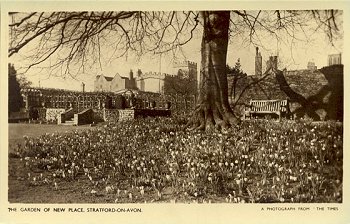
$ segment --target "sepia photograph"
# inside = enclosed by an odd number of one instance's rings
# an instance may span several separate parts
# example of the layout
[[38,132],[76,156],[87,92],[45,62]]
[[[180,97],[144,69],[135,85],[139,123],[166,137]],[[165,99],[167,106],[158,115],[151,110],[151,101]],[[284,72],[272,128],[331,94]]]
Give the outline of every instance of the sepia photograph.
[[[278,6],[273,8],[237,7],[226,2],[227,7],[182,7],[147,7],[143,10],[125,3],[119,9],[117,4],[108,9],[93,8],[89,10],[64,7],[31,7],[27,9],[10,5],[2,9],[2,56],[8,59],[1,61],[3,83],[8,83],[6,92],[2,90],[2,117],[7,129],[7,151],[2,152],[1,165],[8,171],[1,178],[8,206],[5,211],[10,214],[44,213],[47,205],[54,206],[51,212],[90,213],[144,213],[143,205],[190,206],[191,211],[199,205],[232,208],[236,206],[254,206],[254,211],[308,212],[314,215],[331,212],[335,216],[345,203],[344,172],[344,94],[345,13],[342,7],[319,7],[316,3],[307,8]],[[346,223],[346,217],[342,216],[340,223]]]

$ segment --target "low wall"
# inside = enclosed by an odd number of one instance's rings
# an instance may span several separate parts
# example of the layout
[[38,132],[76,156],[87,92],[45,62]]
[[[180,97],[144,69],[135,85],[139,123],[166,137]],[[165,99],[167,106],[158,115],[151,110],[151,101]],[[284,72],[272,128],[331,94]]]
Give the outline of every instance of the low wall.
[[50,122],[50,121],[54,122],[58,120],[58,116],[62,113],[66,111],[65,110],[64,108],[47,108],[46,111],[46,115],[45,119]]
[[29,113],[27,112],[11,112],[8,118],[8,123],[15,123],[27,121],[29,120]]
[[140,117],[166,117],[171,116],[171,110],[166,110],[160,109],[162,110],[152,109],[136,109],[135,112],[135,118]]
[[126,109],[122,110],[118,110],[118,120],[120,121],[131,120],[135,118],[135,110],[131,109]]
[[166,117],[171,116],[171,110],[167,110],[161,109],[160,110],[154,109],[126,109],[122,110],[114,109],[104,109],[104,112],[103,117],[104,121],[120,121],[131,120],[135,118],[144,117],[157,117],[161,116],[162,117]]
[[119,110],[117,109],[104,109],[103,112],[103,116],[102,116],[104,121],[115,121],[119,120]]
[[51,122],[57,122],[57,124],[64,123],[72,117],[74,117],[74,124],[77,125],[90,124],[94,122],[109,121],[118,121],[131,120],[135,118],[142,117],[146,117],[171,116],[171,110],[161,109],[105,109],[107,108],[101,109],[86,109],[78,113],[73,109],[66,110],[62,108],[40,108],[40,114],[44,113],[45,117],[46,121]]

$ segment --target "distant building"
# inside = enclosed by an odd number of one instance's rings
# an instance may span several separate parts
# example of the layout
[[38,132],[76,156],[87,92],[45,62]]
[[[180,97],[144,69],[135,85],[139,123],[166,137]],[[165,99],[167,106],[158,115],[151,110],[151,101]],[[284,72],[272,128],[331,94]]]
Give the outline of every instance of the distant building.
[[164,93],[164,80],[166,76],[175,76],[180,75],[184,78],[189,78],[197,82],[197,63],[192,62],[189,61],[177,62],[173,65],[174,70],[174,74],[169,74],[153,72],[142,73],[139,69],[135,78],[131,70],[128,78],[121,76],[117,74],[113,77],[101,75],[96,76],[94,84],[94,91],[101,92],[119,92],[126,89],[137,89],[140,91],[158,93]]
[[94,82],[94,91],[101,92],[107,92],[111,91],[111,87],[110,83],[113,79],[113,77],[104,76],[102,73],[101,75],[97,75]]
[[307,67],[308,70],[313,71],[317,70],[317,67],[314,62],[308,62]]
[[328,55],[328,66],[340,64],[342,64],[342,57],[341,53],[337,54],[334,54]]
[[188,78],[192,80],[197,80],[197,63],[189,61],[183,61],[181,62],[174,62],[173,67],[173,75],[179,75],[179,74],[184,76],[184,78]]
[[149,72],[147,73],[139,73],[137,77],[136,78],[136,84],[137,88],[141,91],[159,93],[163,93],[164,87],[164,79],[166,74],[162,73],[164,74],[153,72]]
[[260,76],[262,75],[262,59],[261,52],[259,52],[259,48],[257,46],[256,48],[255,64],[255,75]]
[[94,91],[99,92],[117,92],[121,90],[128,89],[135,89],[136,87],[135,80],[133,77],[133,73],[134,72],[130,71],[129,78],[121,76],[117,73],[114,77],[107,77],[109,76],[100,75],[96,76],[96,78],[94,82]]

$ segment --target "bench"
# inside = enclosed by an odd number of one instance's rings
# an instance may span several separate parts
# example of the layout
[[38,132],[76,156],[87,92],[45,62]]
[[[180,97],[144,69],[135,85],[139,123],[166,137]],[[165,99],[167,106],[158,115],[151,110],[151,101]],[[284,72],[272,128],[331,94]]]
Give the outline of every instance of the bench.
[[280,117],[289,115],[290,112],[288,100],[250,100],[249,105],[250,106],[246,106],[244,113],[244,119],[248,118],[247,117],[251,118],[255,114],[275,114],[279,117],[279,121],[282,118]]

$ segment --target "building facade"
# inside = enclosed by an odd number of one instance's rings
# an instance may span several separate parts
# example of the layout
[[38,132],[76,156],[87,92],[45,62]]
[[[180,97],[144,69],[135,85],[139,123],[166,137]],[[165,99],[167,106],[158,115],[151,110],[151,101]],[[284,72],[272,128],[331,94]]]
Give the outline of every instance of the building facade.
[[308,70],[313,71],[317,70],[317,67],[314,62],[308,62],[307,67]]
[[338,54],[334,54],[328,55],[328,66],[342,64],[342,54],[340,53]]
[[146,92],[161,93],[165,92],[164,91],[164,79],[166,75],[165,73],[161,74],[162,73],[151,72],[147,72],[149,73],[144,73],[138,74],[138,76],[136,78],[136,86],[138,90]]
[[104,76],[103,74],[96,76],[96,78],[94,82],[94,91],[99,92],[110,92],[111,90],[111,82],[113,79],[113,77]]
[[183,61],[181,62],[174,62],[173,67],[173,75],[181,75],[185,77],[183,78],[188,78],[192,80],[198,80],[198,76],[197,63],[189,61]]
[[197,69],[197,63],[187,61],[181,62],[175,62],[173,65],[173,74],[160,73],[154,72],[149,72],[143,73],[139,69],[135,78],[131,69],[128,77],[124,77],[117,74],[113,77],[101,75],[96,76],[94,84],[94,92],[119,92],[123,90],[130,89],[138,89],[139,91],[148,92],[159,93],[163,94],[164,90],[165,76],[180,76],[185,79],[189,79],[195,83],[193,88],[196,88],[197,84],[197,78],[198,74]]
[[117,92],[126,89],[135,89],[136,87],[135,78],[133,78],[133,73],[134,72],[130,71],[129,78],[121,76],[117,73],[114,77],[110,77],[102,75],[100,75],[96,76],[96,78],[94,82],[94,91],[97,92]]

